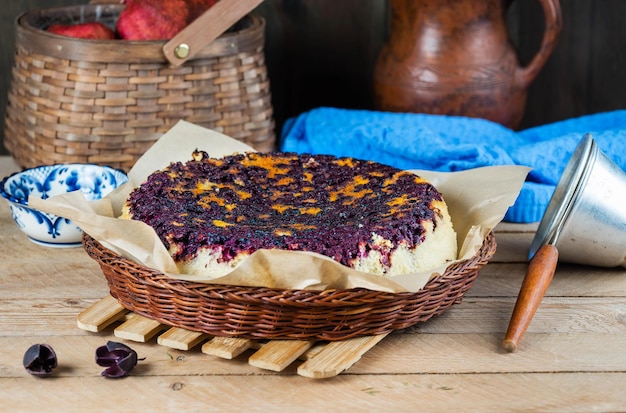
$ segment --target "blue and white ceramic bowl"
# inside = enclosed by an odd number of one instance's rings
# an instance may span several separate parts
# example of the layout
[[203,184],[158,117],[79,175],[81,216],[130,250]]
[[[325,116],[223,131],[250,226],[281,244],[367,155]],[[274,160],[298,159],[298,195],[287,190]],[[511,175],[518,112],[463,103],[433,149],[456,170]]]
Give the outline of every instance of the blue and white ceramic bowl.
[[61,165],[42,166],[29,169],[11,175],[3,179],[0,185],[0,194],[8,200],[13,218],[20,229],[35,243],[42,245],[54,247],[71,247],[80,246],[82,242],[82,230],[68,219],[28,207],[28,197],[31,195],[46,199],[52,196],[78,190],[82,191],[87,200],[96,200],[103,197],[127,181],[128,177],[124,172],[109,167],[91,164],[59,164]]

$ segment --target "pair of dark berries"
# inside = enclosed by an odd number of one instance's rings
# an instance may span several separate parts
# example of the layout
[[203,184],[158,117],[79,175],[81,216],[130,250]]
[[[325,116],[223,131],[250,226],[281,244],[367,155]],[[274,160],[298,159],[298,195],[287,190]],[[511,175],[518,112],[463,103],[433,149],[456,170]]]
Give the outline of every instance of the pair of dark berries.
[[[95,362],[106,369],[100,375],[111,378],[118,378],[126,376],[135,366],[138,361],[137,353],[129,347],[121,343],[108,341],[106,345],[97,348],[95,354]],[[26,370],[31,374],[38,376],[46,376],[51,374],[53,369],[57,367],[58,363],[56,354],[50,345],[46,344],[34,344],[26,352],[23,359],[23,364]]]

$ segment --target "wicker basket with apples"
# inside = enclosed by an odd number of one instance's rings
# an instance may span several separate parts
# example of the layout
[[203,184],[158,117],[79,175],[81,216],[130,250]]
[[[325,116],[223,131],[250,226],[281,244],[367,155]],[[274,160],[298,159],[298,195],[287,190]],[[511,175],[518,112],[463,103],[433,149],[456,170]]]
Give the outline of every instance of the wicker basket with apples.
[[18,164],[23,167],[60,163],[96,163],[126,170],[165,132],[181,119],[219,131],[264,152],[275,150],[275,135],[269,83],[264,54],[264,20],[251,12],[261,0],[117,0],[107,3],[101,0],[97,4],[32,10],[20,15],[16,21],[16,51],[5,121],[5,145]]

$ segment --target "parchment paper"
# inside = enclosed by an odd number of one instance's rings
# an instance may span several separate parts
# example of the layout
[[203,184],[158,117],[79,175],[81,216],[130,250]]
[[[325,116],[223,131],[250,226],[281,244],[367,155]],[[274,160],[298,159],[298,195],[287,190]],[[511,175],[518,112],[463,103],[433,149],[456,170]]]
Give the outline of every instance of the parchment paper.
[[[361,287],[388,292],[419,291],[432,276],[443,273],[449,264],[425,273],[386,277],[355,271],[327,257],[314,253],[278,250],[259,250],[246,259],[232,272],[222,277],[211,279],[179,273],[175,264],[153,229],[142,222],[118,219],[122,206],[132,189],[144,182],[150,173],[163,168],[175,161],[189,161],[195,149],[205,150],[210,156],[219,157],[230,154],[254,151],[251,147],[217,132],[181,120],[157,141],[137,162],[129,173],[129,182],[99,201],[87,201],[80,191],[55,196],[45,200],[31,196],[28,202],[33,207],[68,218],[107,248],[145,266],[159,270],[171,277],[192,281],[247,286],[306,289],[339,289]],[[467,171],[447,173],[417,170],[413,172],[429,180],[443,195],[447,203],[457,235],[459,248],[458,260],[470,258],[476,253],[489,233],[503,218],[509,206],[513,205],[530,168],[518,166],[491,166]]]

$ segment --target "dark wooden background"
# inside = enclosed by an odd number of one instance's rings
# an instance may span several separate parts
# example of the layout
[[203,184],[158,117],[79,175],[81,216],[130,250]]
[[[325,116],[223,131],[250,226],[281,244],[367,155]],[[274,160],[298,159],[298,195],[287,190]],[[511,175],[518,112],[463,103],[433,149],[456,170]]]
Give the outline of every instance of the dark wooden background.
[[[267,0],[256,10],[267,20],[266,57],[270,78],[278,133],[285,119],[315,107],[330,106],[349,108],[371,108],[371,74],[376,56],[386,37],[388,8],[385,0]],[[557,48],[530,89],[525,115],[521,129],[591,113],[626,108],[626,0],[562,0],[563,28]],[[0,10],[0,117],[3,129],[6,98],[14,52],[14,19],[22,12],[35,8],[85,4],[88,0],[10,0]],[[507,16],[511,38],[518,48],[522,61],[528,61],[536,51],[543,31],[543,14],[536,0],[516,0],[512,5]],[[0,153],[7,153],[1,144]]]

